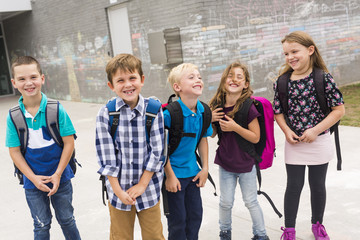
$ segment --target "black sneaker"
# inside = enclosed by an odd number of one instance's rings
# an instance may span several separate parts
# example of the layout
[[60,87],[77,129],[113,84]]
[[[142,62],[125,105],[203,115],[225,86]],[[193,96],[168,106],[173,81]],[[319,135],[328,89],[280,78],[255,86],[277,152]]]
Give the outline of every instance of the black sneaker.
[[254,240],[270,240],[268,236],[267,235],[263,236],[260,236],[256,235],[251,239]]
[[220,240],[231,240],[231,230],[226,230],[228,231],[220,231],[219,237],[220,235]]

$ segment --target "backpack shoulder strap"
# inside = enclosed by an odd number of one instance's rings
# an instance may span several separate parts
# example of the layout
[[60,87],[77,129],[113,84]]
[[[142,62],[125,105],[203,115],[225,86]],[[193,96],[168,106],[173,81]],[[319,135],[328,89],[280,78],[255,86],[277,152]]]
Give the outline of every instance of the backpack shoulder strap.
[[58,145],[62,147],[63,145],[62,136],[61,138],[59,127],[59,101],[48,98],[45,112],[46,124],[50,134],[56,143]]
[[13,107],[9,110],[9,114],[12,121],[15,127],[19,138],[20,144],[20,149],[22,154],[24,155],[26,151],[27,148],[29,135],[28,126],[27,126],[25,117],[22,111],[21,110],[19,105]]
[[169,132],[169,156],[174,153],[177,148],[179,145],[184,132],[183,129],[183,113],[179,102],[175,101],[168,104],[165,108],[169,111],[171,119],[171,124]]
[[201,101],[200,101],[203,107],[204,107],[203,118],[203,122],[202,129],[199,141],[200,141],[202,137],[203,137],[210,125],[211,124],[212,114],[210,107],[205,103]]
[[[119,120],[120,112],[116,111],[116,98],[113,99],[111,99],[106,105],[107,110],[108,109],[109,118],[110,134],[112,137],[114,142],[116,138],[116,131],[119,124]],[[106,199],[109,199],[106,186],[106,176],[102,175],[100,175],[99,179],[102,183],[101,182],[102,188],[102,197],[103,203],[106,207],[106,203],[105,198],[106,196]]]
[[[202,114],[203,120],[202,124],[202,128],[201,133],[198,140],[195,152],[197,161],[200,167],[202,168],[202,164],[201,159],[197,151],[199,144],[205,134],[211,123],[212,113],[210,107],[205,103],[200,101],[200,102],[204,108],[204,112]],[[215,181],[213,179],[210,173],[208,173],[208,179],[213,186],[214,188],[214,195],[217,196],[216,189]]]
[[[16,129],[19,138],[20,144],[20,150],[23,156],[25,156],[28,144],[29,134],[28,128],[25,117],[19,106],[19,105],[13,107],[9,110],[9,114],[12,121]],[[17,176],[19,180],[19,184],[23,186],[23,174],[16,166],[14,162],[14,176]]]
[[110,133],[113,139],[114,141],[116,137],[116,131],[119,124],[119,118],[120,112],[117,112],[116,109],[116,98],[115,98],[111,100],[106,104],[107,109],[108,107],[109,119]]
[[330,110],[326,102],[325,89],[325,78],[323,69],[315,68],[313,70],[314,81],[314,85],[315,87],[317,100],[320,106],[321,111],[326,115],[330,112]]
[[287,72],[280,76],[279,75],[277,86],[277,88],[279,96],[280,104],[282,108],[284,116],[288,114],[288,82],[290,78],[291,74],[291,72]]
[[156,117],[161,107],[161,103],[158,101],[152,98],[149,98],[149,101],[146,110],[145,116],[146,138],[147,142],[149,143],[150,136],[150,132],[153,121]]
[[[252,104],[254,100],[250,98],[249,98],[244,101],[244,102],[238,112],[236,112],[234,117],[234,121],[244,128],[248,129],[248,121],[247,123],[248,117],[248,113]],[[238,145],[242,150],[246,152],[255,159],[257,163],[261,162],[262,161],[261,157],[257,153],[254,144],[246,140],[238,134],[235,134],[236,138],[235,136]]]
[[247,98],[243,103],[240,108],[238,112],[235,113],[234,117],[234,121],[240,125],[245,128],[248,128],[248,123],[247,121],[248,117],[248,113],[251,106],[253,102],[254,101],[250,98]]
[[[314,85],[315,87],[317,100],[320,106],[321,111],[325,114],[325,116],[329,114],[331,110],[331,109],[327,104],[325,93],[325,74],[323,70],[318,68],[314,68],[313,72],[314,76]],[[338,126],[340,122],[339,120],[338,122],[333,125],[330,129],[331,133],[335,132],[335,142],[337,158],[337,170],[341,170],[342,159],[341,152],[339,136],[339,131]]]

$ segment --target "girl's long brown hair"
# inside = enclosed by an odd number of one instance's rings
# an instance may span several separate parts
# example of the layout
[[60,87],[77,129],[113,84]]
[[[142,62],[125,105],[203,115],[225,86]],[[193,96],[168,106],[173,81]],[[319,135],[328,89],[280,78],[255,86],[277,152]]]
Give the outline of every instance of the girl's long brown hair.
[[227,92],[225,86],[226,80],[228,76],[234,68],[240,68],[243,70],[244,74],[245,80],[248,84],[248,87],[243,89],[241,95],[237,100],[233,110],[226,115],[231,116],[229,117],[233,118],[235,114],[239,109],[244,101],[248,98],[253,94],[253,91],[250,86],[250,75],[248,70],[246,66],[240,62],[236,61],[229,65],[224,71],[222,75],[220,83],[215,95],[214,96],[210,101],[209,104],[211,109],[213,110],[220,107],[224,108]]
[[[285,36],[281,41],[282,45],[285,41],[290,43],[295,42],[300,44],[306,47],[314,46],[314,52],[310,57],[310,66],[312,66],[312,68],[316,67],[323,70],[324,72],[328,72],[328,70],[322,57],[321,56],[319,51],[315,43],[311,37],[310,35],[305,32],[301,31],[295,31]],[[292,72],[293,71],[291,67],[286,63],[284,64],[283,64],[279,72],[280,76],[288,72]]]

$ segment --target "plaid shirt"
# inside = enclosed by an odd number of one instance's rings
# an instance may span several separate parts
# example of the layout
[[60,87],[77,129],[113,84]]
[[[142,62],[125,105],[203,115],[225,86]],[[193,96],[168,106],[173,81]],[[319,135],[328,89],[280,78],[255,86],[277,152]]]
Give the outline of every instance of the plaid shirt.
[[[139,95],[139,101],[136,107],[132,110],[119,96],[116,100],[116,110],[120,111],[119,124],[117,130],[116,139],[114,145],[110,132],[108,109],[105,106],[100,109],[96,119],[96,141],[97,157],[100,168],[97,173],[106,176],[118,177],[121,188],[125,191],[135,185],[139,182],[144,170],[155,172],[148,186],[143,194],[136,199],[136,209],[139,211],[150,208],[157,204],[159,200],[163,177],[163,161],[161,161],[161,156],[164,144],[164,133],[163,114],[161,109],[153,122],[150,133],[150,140],[148,145],[146,140],[145,113],[148,100]],[[106,185],[110,203],[116,208],[122,210],[127,211],[131,211],[131,205],[124,205],[121,201],[114,193],[112,187],[106,177]]]

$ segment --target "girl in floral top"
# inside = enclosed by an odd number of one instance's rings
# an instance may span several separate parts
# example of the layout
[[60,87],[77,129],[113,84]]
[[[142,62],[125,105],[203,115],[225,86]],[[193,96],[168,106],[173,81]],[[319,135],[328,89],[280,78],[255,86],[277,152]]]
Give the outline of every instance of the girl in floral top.
[[[339,121],[341,117],[345,114],[344,102],[342,96],[326,66],[313,40],[307,33],[301,31],[297,31],[289,34],[281,41],[285,57],[285,63],[279,75],[287,74],[291,77],[288,80],[288,108],[286,113],[280,103],[279,92],[277,87],[279,79],[274,85],[275,94],[273,106],[276,120],[281,129],[284,133],[286,138],[285,147],[285,159],[287,175],[287,186],[284,199],[285,225],[284,232],[281,239],[286,240],[295,240],[295,226],[301,191],[304,184],[305,172],[306,165],[308,168],[308,178],[311,194],[311,206],[312,214],[311,218],[312,226],[312,231],[316,240],[330,240],[322,223],[326,201],[326,191],[325,182],[327,171],[329,161],[333,158],[334,154],[333,144],[330,137],[329,128]],[[320,106],[317,100],[314,82],[314,75],[313,70],[316,68],[323,70],[325,83],[325,93],[327,105],[333,110],[326,116],[320,109]]]

